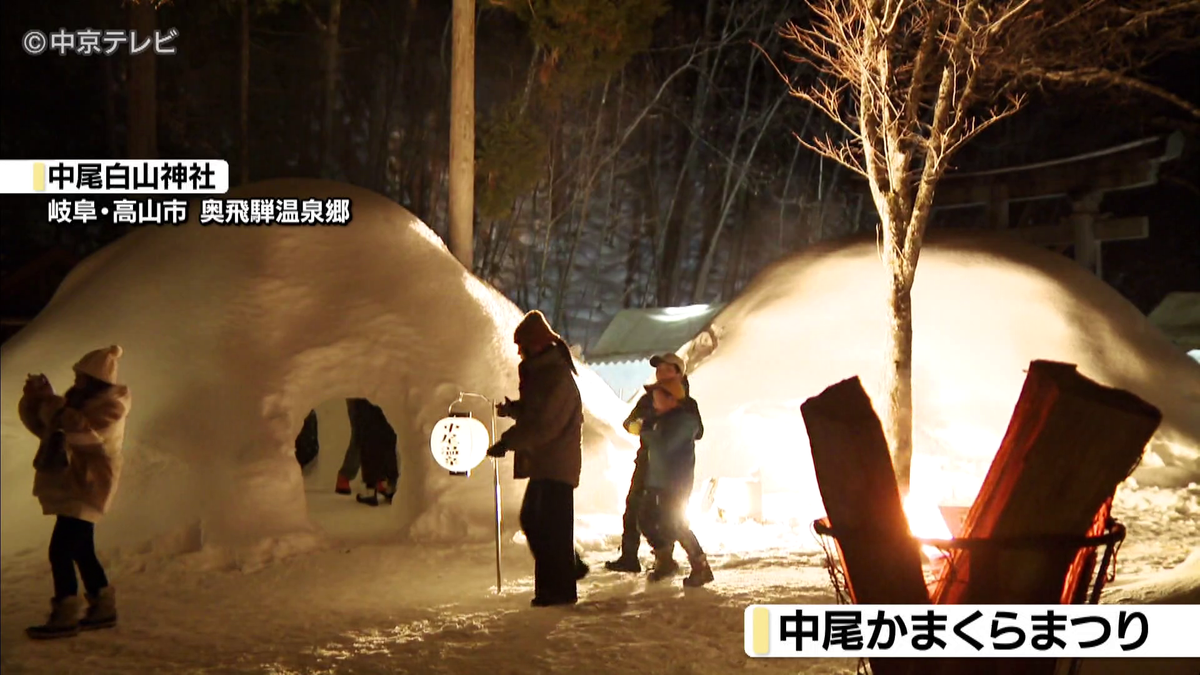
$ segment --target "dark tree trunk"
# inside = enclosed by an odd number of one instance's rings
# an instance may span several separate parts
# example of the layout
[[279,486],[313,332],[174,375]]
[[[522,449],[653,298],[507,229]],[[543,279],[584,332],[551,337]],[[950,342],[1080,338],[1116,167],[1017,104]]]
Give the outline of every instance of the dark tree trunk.
[[113,60],[105,57],[101,62],[101,70],[107,153],[109,158],[116,158],[121,155],[117,119],[117,105],[116,96],[117,80]]
[[241,34],[240,89],[240,165],[240,184],[247,184],[250,180],[250,152],[249,113],[250,77],[250,31],[251,23],[250,0],[241,0]]
[[342,4],[340,0],[331,0],[329,14],[325,25],[324,48],[323,117],[321,129],[321,146],[320,171],[322,176],[328,176],[333,156],[333,146],[338,73],[339,43]]
[[[668,306],[674,302],[680,273],[681,244],[695,190],[694,175],[699,156],[698,139],[696,135],[703,127],[709,92],[709,53],[705,52],[700,58],[696,83],[692,101],[693,105],[690,129],[686,129],[681,139],[680,156],[676,166],[680,167],[675,190],[668,212],[662,244],[657,287],[657,305]],[[707,0],[703,29],[706,37],[711,35],[717,0]]]
[[[648,124],[643,127],[642,133],[644,137],[643,143],[647,151],[647,162],[644,168],[644,179],[641,183],[641,192],[644,209],[640,219],[643,230],[642,238],[651,251],[651,270],[655,273],[645,275],[644,282],[636,304],[648,303],[651,284],[656,278],[658,271],[653,254],[657,249],[661,219],[657,173],[656,168],[659,160],[658,156],[660,149],[658,130]],[[634,264],[641,270],[641,254],[639,250]]]
[[[705,185],[702,201],[703,232],[700,251],[702,255],[709,249],[715,236],[722,217],[724,194],[719,187],[720,183],[715,176],[710,176]],[[703,298],[695,298],[695,302],[703,302]]]
[[642,234],[647,208],[645,197],[638,198],[639,210],[639,217],[634,222],[634,226],[629,236],[625,264],[625,272],[622,296],[622,307],[627,308],[631,307],[632,298],[635,291],[640,259],[640,249],[642,242]]
[[[728,301],[734,297],[740,284],[745,265],[747,246],[747,239],[750,235],[750,220],[748,216],[750,209],[750,194],[744,190],[739,196],[741,217],[739,221],[733,250],[730,254],[727,265],[728,269],[721,299]],[[696,298],[696,302],[704,302],[704,298]]]

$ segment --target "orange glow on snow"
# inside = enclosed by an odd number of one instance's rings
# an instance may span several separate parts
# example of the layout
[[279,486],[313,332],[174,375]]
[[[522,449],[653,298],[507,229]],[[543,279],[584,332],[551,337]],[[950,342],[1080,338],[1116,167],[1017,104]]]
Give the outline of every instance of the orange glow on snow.
[[[802,473],[813,471],[808,449],[790,437],[802,432],[802,421],[746,416],[740,420],[747,448],[769,449],[756,455],[761,464],[752,476],[720,477],[708,508],[704,509],[709,483],[699,475],[687,508],[688,520],[704,546],[718,551],[741,553],[771,549],[815,550],[819,545],[810,532],[814,513],[825,511],[814,482],[800,480]],[[912,490],[902,506],[914,538],[948,540],[954,538],[939,507],[969,503],[978,489],[982,477],[948,467],[916,448],[911,477]],[[944,429],[933,441],[943,447],[951,445],[968,453],[983,453],[992,440],[978,429]],[[609,461],[603,476],[622,494],[628,488],[634,468],[631,453],[608,444],[607,453]],[[580,540],[610,539],[620,531],[620,512],[576,527]],[[922,546],[922,551],[932,561],[944,556],[945,552],[933,546]],[[797,448],[790,452],[779,452],[779,448]],[[804,486],[788,490],[780,486]]]

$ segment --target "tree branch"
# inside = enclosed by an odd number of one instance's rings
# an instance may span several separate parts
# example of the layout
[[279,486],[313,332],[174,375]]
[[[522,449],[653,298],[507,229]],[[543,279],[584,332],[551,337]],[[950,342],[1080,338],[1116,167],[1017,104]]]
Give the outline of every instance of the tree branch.
[[838,163],[864,178],[869,178],[858,157],[853,143],[849,141],[844,141],[840,143],[834,143],[827,135],[822,139],[810,142],[802,138],[799,134],[793,133],[793,137],[804,147],[818,154]]
[[1022,0],[1017,5],[1011,8],[1003,15],[997,19],[993,20],[987,28],[989,34],[994,36],[999,34],[1006,28],[1008,23],[1016,18],[1035,1],[1033,0]]
[[[958,130],[971,103],[968,99],[972,94],[973,83],[978,70],[969,56],[967,83],[956,102],[953,98],[958,77],[958,65],[966,55],[968,42],[972,32],[972,15],[979,0],[968,0],[958,19],[959,23],[950,47],[950,57],[944,67],[926,144],[925,163],[922,170],[902,246],[900,274],[911,283],[928,219],[924,209],[931,208],[936,185],[943,172],[947,146],[953,146],[958,139],[949,137],[947,133]],[[951,123],[952,109],[960,112],[959,117]]]
[[1068,70],[1049,70],[1032,67],[1024,72],[1027,76],[1052,83],[1082,86],[1094,86],[1098,85],[1131,90],[1152,96],[1170,103],[1200,120],[1200,107],[1193,103],[1163,88],[1140,79],[1099,67]]

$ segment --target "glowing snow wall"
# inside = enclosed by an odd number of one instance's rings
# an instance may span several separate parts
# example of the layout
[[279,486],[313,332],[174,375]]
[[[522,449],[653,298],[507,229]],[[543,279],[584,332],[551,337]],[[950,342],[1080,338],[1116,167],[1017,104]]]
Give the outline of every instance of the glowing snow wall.
[[[914,416],[915,422],[914,493],[933,503],[969,504],[973,500],[1010,419],[1030,361],[1040,358],[1078,363],[1082,373],[1105,384],[1131,390],[1162,409],[1166,419],[1135,477],[1144,484],[1183,485],[1200,477],[1200,366],[1173,345],[1117,292],[1067,258],[1011,240],[984,235],[931,236],[921,256],[914,289]],[[884,361],[886,277],[873,240],[856,240],[813,248],[770,267],[712,323],[719,344],[691,375],[692,391],[705,415],[707,434],[698,451],[698,480],[706,476],[746,476],[761,469],[767,497],[767,517],[787,515],[802,521],[824,515],[799,405],[831,384],[858,374],[881,412],[879,389]],[[710,340],[704,334],[689,347],[702,357]]]
[[[111,515],[99,532],[101,546],[161,547],[181,551],[311,537],[300,470],[294,458],[294,440],[308,411],[322,402],[345,397],[366,397],[380,405],[398,433],[403,472],[396,527],[420,538],[489,538],[493,519],[490,470],[466,479],[448,477],[429,456],[428,433],[461,389],[494,397],[517,396],[517,355],[510,335],[523,313],[512,303],[467,272],[430,230],[399,205],[369,191],[326,181],[278,180],[243,187],[230,196],[289,198],[352,198],[354,219],[347,227],[200,227],[194,219],[183,227],[136,231],[93,255],[72,272],[47,308],[3,347],[0,368],[4,557],[44,546],[51,526],[30,494],[36,440],[22,427],[15,410],[26,374],[45,372],[60,391],[70,385],[70,365],[88,350],[117,342],[125,348],[119,378],[133,390],[122,481]],[[598,377],[581,367],[580,381],[587,409],[585,473],[589,476],[576,494],[580,510],[616,508],[624,492],[603,480],[611,449],[632,451],[631,439],[605,420],[624,418],[624,407]],[[512,482],[510,458],[502,466],[508,525],[512,528],[524,483]]]

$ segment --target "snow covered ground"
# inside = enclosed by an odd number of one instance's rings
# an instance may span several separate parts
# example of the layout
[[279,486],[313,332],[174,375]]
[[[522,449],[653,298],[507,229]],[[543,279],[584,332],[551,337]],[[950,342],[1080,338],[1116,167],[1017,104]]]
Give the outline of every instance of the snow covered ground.
[[[723,675],[733,672],[828,674],[852,672],[853,663],[845,660],[751,660],[743,653],[743,609],[750,603],[831,603],[833,596],[818,548],[805,529],[757,531],[752,527],[733,540],[741,550],[726,550],[721,527],[700,528],[702,540],[711,552],[718,581],[706,589],[684,592],[679,585],[647,588],[645,580],[597,570],[581,584],[582,601],[576,608],[530,610],[532,566],[523,545],[505,544],[503,595],[495,596],[493,548],[486,544],[416,546],[395,540],[386,506],[371,510],[333,492],[319,470],[307,482],[313,515],[323,530],[339,533],[319,549],[251,570],[213,569],[200,553],[171,558],[132,557],[109,564],[119,590],[123,623],[116,629],[49,643],[32,643],[21,633],[24,626],[41,619],[49,593],[48,570],[40,558],[5,564],[2,574],[3,603],[0,615],[0,670],[7,674],[250,673],[266,674],[431,673],[496,675],[511,673],[617,673]],[[1118,504],[1118,516],[1130,525],[1130,539],[1120,552],[1118,578],[1105,601],[1143,602],[1149,600],[1200,602],[1200,535],[1183,521],[1200,510],[1200,494],[1142,489],[1131,490]],[[613,522],[584,523],[578,534],[593,565],[614,555]],[[1138,673],[1195,675],[1200,660],[1137,664]],[[1167,581],[1148,581],[1147,573],[1174,565],[1190,549],[1196,552],[1191,569]],[[1087,675],[1127,673],[1132,662],[1089,663]],[[1180,516],[1154,530],[1143,528],[1166,511]]]
[[[718,581],[705,589],[685,592],[679,585],[648,587],[644,579],[602,571],[600,562],[615,557],[619,520],[615,514],[581,516],[576,534],[594,571],[581,585],[581,604],[569,609],[531,610],[532,563],[520,540],[504,542],[504,593],[495,595],[494,550],[490,544],[413,544],[397,534],[391,507],[369,508],[332,492],[333,477],[348,439],[346,426],[338,424],[331,405],[319,408],[329,422],[321,429],[321,453],[305,477],[306,499],[321,542],[317,549],[263,563],[256,556],[239,563],[200,552],[168,558],[146,553],[106,559],[121,599],[122,623],[118,629],[47,644],[27,641],[21,628],[42,617],[49,593],[49,575],[41,554],[7,559],[0,574],[0,669],[5,673],[119,674],[145,672],[298,675],[396,673],[496,674],[629,672],[704,675],[749,672],[815,675],[854,672],[851,660],[751,660],[743,653],[743,609],[751,603],[830,603],[835,601],[820,547],[805,526],[717,523],[709,517],[694,525],[714,564]],[[1118,558],[1117,579],[1107,592],[1105,602],[1200,602],[1200,488],[1170,490],[1129,484],[1120,491],[1115,514],[1129,526],[1129,537]],[[1150,675],[1194,675],[1200,661],[1137,662],[1138,671]],[[1084,675],[1116,675],[1127,672],[1128,662],[1087,662]]]

